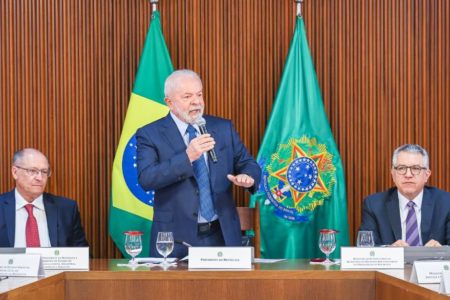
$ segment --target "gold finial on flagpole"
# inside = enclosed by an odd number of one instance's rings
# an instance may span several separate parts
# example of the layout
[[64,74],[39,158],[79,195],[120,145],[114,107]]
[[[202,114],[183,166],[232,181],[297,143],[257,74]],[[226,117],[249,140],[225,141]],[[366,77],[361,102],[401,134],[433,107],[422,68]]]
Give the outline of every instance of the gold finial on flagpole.
[[302,17],[302,10],[303,0],[294,0],[296,4],[297,10],[297,14],[296,12],[297,17]]
[[159,1],[160,0],[150,0],[150,1],[152,5],[152,12],[155,12],[157,9],[157,5]]

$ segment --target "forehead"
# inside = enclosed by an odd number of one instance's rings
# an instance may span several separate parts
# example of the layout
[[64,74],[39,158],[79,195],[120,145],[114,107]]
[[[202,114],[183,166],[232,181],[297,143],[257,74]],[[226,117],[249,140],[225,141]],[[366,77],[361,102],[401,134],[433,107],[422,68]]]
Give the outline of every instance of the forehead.
[[397,158],[397,165],[423,165],[423,157],[420,153],[404,152],[400,152]]
[[18,161],[21,165],[22,167],[33,168],[31,167],[42,168],[48,168],[49,164],[47,158],[42,154],[38,152],[26,152]]
[[196,93],[201,92],[203,88],[202,83],[201,81],[196,78],[192,77],[181,77],[183,78],[179,78],[176,84],[175,92],[178,93],[182,94],[187,93]]

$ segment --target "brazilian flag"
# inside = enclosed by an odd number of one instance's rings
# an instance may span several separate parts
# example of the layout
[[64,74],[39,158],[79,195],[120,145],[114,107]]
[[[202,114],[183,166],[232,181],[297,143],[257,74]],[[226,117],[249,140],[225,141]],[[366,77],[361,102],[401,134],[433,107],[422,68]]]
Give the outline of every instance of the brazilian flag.
[[322,98],[306,37],[304,21],[301,17],[297,17],[295,30],[272,111],[257,158],[263,172],[262,180],[258,191],[251,199],[252,206],[259,201],[261,226],[261,256],[268,258],[302,258],[325,257],[318,246],[319,232],[323,229],[331,229],[339,231],[336,235],[336,249],[331,257],[340,257],[340,246],[349,245],[348,224],[345,181],[341,159],[323,105]]
[[124,232],[131,230],[143,231],[143,250],[140,256],[149,256],[150,233],[153,216],[153,207],[154,191],[143,191],[138,183],[136,165],[136,140],[135,133],[137,129],[168,114],[168,109],[164,101],[164,80],[174,71],[162,32],[159,11],[154,11],[151,18],[151,22],[141,57],[122,132],[113,165],[112,178],[112,190],[109,220],[109,233],[117,246],[125,256],[129,256],[124,249]]

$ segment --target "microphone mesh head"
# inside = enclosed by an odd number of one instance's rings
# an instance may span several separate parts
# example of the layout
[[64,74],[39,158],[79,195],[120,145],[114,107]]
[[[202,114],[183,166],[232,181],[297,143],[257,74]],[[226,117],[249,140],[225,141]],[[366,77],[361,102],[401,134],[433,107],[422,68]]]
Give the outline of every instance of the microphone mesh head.
[[204,118],[202,117],[200,117],[196,119],[195,122],[198,126],[202,126],[206,124],[206,122]]

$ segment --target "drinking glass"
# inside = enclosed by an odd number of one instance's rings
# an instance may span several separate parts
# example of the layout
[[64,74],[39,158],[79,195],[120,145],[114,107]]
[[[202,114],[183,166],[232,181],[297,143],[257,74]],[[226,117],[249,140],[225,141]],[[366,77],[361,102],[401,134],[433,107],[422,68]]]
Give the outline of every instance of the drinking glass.
[[329,255],[335,250],[336,246],[336,230],[328,229],[322,229],[321,231],[320,229],[319,244],[320,249],[326,256],[326,260],[322,263],[326,264],[331,263],[333,262],[329,259]]
[[174,245],[173,233],[171,232],[158,232],[157,236],[156,247],[157,250],[159,254],[163,256],[164,258],[163,264],[165,265],[169,264],[167,262],[167,257],[173,251]]
[[373,232],[371,231],[360,231],[358,232],[357,241],[357,247],[374,247],[375,243],[374,244]]
[[125,248],[126,252],[133,258],[128,262],[131,264],[137,264],[135,257],[141,253],[142,249],[142,238],[143,232],[137,231],[126,231],[128,232],[124,232],[125,236]]

